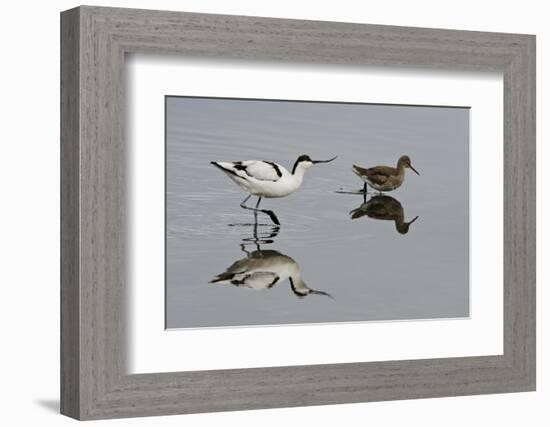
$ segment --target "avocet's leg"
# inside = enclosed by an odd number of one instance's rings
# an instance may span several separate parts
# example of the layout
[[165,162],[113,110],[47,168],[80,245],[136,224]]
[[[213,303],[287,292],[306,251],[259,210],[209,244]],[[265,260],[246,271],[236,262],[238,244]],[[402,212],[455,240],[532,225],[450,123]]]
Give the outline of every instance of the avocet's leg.
[[241,243],[240,246],[241,250],[247,254],[248,257],[250,255],[250,251],[247,250],[246,247],[245,243]]
[[243,208],[247,209],[246,205],[244,204],[250,199],[251,195],[249,195],[241,202],[240,206]]
[[258,253],[261,253],[260,242],[258,236],[258,209],[259,202],[262,198],[260,196],[256,205],[256,210],[254,210],[254,217],[253,236],[254,240]]
[[257,233],[258,225],[258,209],[261,199],[261,197],[258,197],[257,202],[255,207],[256,209],[254,212],[254,236],[256,244],[257,250],[260,251],[260,247],[259,245]]
[[[248,195],[241,203],[240,206],[244,209],[250,210],[256,212],[261,212],[269,216],[274,223],[278,225],[280,225],[280,223],[277,217],[273,211],[269,210],[264,210],[256,208],[249,207],[245,204],[249,199],[252,195]],[[260,198],[259,196],[258,201],[256,207],[257,205],[258,207],[261,200],[261,196]]]
[[278,219],[276,215],[273,211],[269,210],[259,210],[262,212],[268,215],[274,224],[279,225],[280,225],[280,221]]
[[255,207],[256,210],[254,212],[254,221],[255,231],[257,234],[257,229],[258,223],[257,221],[258,209],[261,199],[259,196]]

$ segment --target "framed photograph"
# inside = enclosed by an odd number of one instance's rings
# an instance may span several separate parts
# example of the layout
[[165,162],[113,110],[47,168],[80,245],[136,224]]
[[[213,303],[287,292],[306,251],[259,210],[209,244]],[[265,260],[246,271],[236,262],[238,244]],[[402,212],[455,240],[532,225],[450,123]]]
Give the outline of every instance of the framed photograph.
[[61,412],[70,417],[83,420],[527,391],[535,390],[535,37],[531,35],[478,32],[81,6],[61,13]]

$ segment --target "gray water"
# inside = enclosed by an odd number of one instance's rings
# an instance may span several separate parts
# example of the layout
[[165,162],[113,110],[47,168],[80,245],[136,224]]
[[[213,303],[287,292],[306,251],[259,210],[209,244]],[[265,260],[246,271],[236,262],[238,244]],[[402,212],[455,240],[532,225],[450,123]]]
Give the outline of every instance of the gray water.
[[[469,310],[469,108],[460,108],[167,97],[166,104],[166,328],[262,325],[468,317]],[[262,200],[261,207],[275,212],[282,225],[276,228],[267,215],[259,214],[255,226],[254,214],[239,207],[246,194],[222,172],[209,163],[214,160],[271,160],[291,169],[297,156],[308,153],[313,159],[326,159],[338,155],[334,162],[315,165],[307,170],[303,185],[296,193],[284,198]],[[293,293],[289,280],[280,281],[268,289],[256,290],[230,284],[208,283],[238,261],[232,268],[242,268],[251,260],[277,257],[296,264],[307,287],[320,292],[300,297]],[[409,155],[420,177],[408,169],[403,186],[366,206],[362,194],[352,194],[362,187],[362,182],[350,171],[353,163],[364,166],[395,165],[399,155]],[[407,229],[403,224],[398,232],[394,221],[381,219],[386,211],[399,212],[401,206],[406,222],[418,217]]]

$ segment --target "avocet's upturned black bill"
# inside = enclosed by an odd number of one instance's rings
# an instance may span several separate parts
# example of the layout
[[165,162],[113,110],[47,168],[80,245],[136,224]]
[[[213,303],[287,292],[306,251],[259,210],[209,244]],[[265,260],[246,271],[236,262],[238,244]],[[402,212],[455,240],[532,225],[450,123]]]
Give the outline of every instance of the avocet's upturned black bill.
[[[264,210],[258,208],[262,197],[271,198],[284,197],[297,191],[300,187],[302,183],[306,169],[317,163],[327,163],[333,161],[336,157],[326,160],[313,160],[307,155],[301,155],[295,162],[291,172],[279,164],[270,161],[250,160],[230,162],[218,161],[220,162],[210,162],[221,170],[233,181],[249,194],[241,204],[242,208],[264,213],[270,216],[274,223],[279,224],[278,219],[272,211]],[[255,208],[247,207],[246,203],[251,196],[257,196],[258,200]]]

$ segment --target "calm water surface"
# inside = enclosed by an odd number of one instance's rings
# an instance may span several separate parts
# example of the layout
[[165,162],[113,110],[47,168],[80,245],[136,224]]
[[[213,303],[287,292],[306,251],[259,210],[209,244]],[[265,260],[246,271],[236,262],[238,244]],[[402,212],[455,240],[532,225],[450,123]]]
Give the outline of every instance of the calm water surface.
[[[263,101],[168,97],[167,102],[167,234],[166,274],[167,328],[174,328],[465,317],[469,315],[469,111],[465,108],[423,107]],[[339,156],[333,163],[315,165],[308,170],[301,189],[286,198],[262,200],[262,208],[273,210],[282,223],[276,228],[266,215],[255,215],[238,207],[247,194],[209,162],[215,160],[272,160],[290,169],[300,154],[309,154],[314,160]],[[399,155],[408,154],[420,177],[408,170],[402,188],[365,202],[362,195],[336,192],[354,192],[362,187],[362,182],[350,171],[353,163],[368,167],[383,164],[394,166]],[[250,280],[251,288],[229,284],[223,279],[248,270],[263,271]],[[289,274],[269,288],[269,270],[274,268]]]

